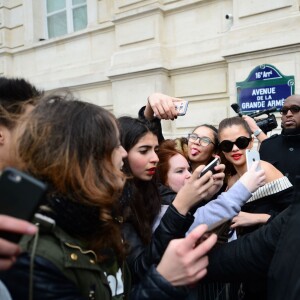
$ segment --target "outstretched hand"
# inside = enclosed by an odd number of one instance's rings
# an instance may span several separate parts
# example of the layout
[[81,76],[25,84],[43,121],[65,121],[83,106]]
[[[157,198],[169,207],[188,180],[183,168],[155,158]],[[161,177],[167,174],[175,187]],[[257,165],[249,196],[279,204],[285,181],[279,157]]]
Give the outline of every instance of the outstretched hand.
[[198,245],[197,242],[205,233],[207,229],[207,225],[203,224],[197,227],[189,234],[185,238],[172,240],[169,244],[157,268],[157,271],[174,286],[181,286],[195,283],[205,276],[207,272],[208,260],[207,253],[215,244],[217,240],[217,236],[214,233]]
[[164,94],[158,93],[152,93],[148,98],[148,102],[146,106],[145,112],[144,112],[146,119],[151,120],[154,116],[154,115],[158,118],[168,120],[170,119],[173,120],[178,117],[178,113],[175,108],[175,104],[174,103],[179,101],[183,101],[183,99],[172,97]]

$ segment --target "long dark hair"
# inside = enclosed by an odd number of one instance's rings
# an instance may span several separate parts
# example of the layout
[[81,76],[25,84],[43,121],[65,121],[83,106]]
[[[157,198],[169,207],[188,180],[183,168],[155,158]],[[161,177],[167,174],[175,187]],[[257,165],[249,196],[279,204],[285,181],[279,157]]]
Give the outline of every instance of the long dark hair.
[[[132,172],[129,165],[127,157],[124,161],[124,171],[128,178],[121,198],[121,202],[123,207],[123,212],[125,220],[131,222],[145,244],[149,244],[152,234],[152,225],[160,210],[161,206],[161,202],[157,186],[157,183],[155,178],[149,181],[144,181],[132,176]],[[120,129],[120,136],[121,144],[127,152],[135,146],[143,136],[150,132],[157,136],[155,129],[150,122],[145,121],[127,116],[118,118]]]
[[[117,124],[114,116],[109,112],[99,106],[77,100],[70,94],[63,95],[55,94],[44,98],[28,116],[20,126],[21,135],[18,141],[18,154],[23,168],[34,176],[47,182],[52,187],[51,192],[66,200],[66,206],[75,207],[80,215],[80,209],[91,211],[96,220],[97,227],[88,232],[89,236],[84,236],[83,232],[74,230],[69,234],[79,235],[81,239],[86,240],[87,246],[97,254],[99,260],[103,259],[102,250],[112,248],[119,257],[123,257],[123,248],[119,225],[112,214],[115,209],[123,187],[124,177],[123,173],[115,168],[112,162],[112,153],[119,144]],[[68,213],[62,209],[55,212],[61,216],[69,219]],[[87,225],[89,220],[83,220]],[[68,229],[68,224],[64,223]]]

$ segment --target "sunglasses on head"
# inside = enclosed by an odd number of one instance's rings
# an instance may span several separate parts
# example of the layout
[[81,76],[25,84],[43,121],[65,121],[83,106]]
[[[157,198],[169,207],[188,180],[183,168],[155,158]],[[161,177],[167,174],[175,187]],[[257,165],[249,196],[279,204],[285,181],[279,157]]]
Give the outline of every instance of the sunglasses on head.
[[242,136],[238,138],[234,142],[227,140],[222,141],[219,145],[220,150],[227,153],[231,151],[232,151],[234,145],[236,145],[239,149],[243,149],[247,148],[250,143],[252,139],[253,138],[248,138],[244,136]]
[[300,110],[300,106],[296,105],[292,105],[291,107],[282,107],[280,111],[281,114],[283,115],[287,115],[288,111],[290,110],[292,114],[293,113],[294,114],[299,112]]

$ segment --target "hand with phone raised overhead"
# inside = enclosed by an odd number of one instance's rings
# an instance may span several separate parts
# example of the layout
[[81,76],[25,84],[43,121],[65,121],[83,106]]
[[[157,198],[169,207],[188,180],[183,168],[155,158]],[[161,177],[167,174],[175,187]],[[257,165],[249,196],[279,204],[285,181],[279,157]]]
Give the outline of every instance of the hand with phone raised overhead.
[[[36,233],[37,229],[34,225],[26,221],[3,215],[0,215],[0,231],[4,232],[8,232],[22,234],[27,234],[31,235]],[[0,237],[0,270],[5,270],[11,267],[15,261],[18,254],[19,255],[21,251],[20,247],[16,244],[6,240]]]
[[249,170],[242,175],[239,180],[243,183],[246,188],[252,193],[256,191],[257,189],[265,184],[266,178],[265,172],[263,169],[257,170],[258,167],[260,162],[259,161],[255,161],[251,166]]
[[[169,120],[169,119],[173,120],[178,117],[176,116],[182,115],[182,110],[186,110],[187,105],[187,101],[184,100],[179,98],[173,97],[160,93],[152,93],[148,98],[147,104],[144,113],[146,119],[151,120],[155,116],[161,119]],[[182,107],[182,109],[177,109],[180,107]]]

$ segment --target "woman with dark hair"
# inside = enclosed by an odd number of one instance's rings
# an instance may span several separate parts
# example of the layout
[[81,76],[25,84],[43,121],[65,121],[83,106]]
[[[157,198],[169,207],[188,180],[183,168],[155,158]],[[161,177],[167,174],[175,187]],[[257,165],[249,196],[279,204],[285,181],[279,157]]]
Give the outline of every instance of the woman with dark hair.
[[[276,215],[288,206],[291,202],[293,187],[289,180],[278,170],[268,162],[261,160],[260,167],[265,171],[266,177],[266,184],[257,190],[242,208],[241,212],[233,218],[231,228],[237,229],[238,236],[254,231],[262,225],[268,222],[272,215]],[[242,117],[233,117],[222,120],[219,125],[219,146],[221,153],[222,162],[226,165],[225,173],[225,177],[228,188],[233,186],[247,170],[246,153],[246,149],[251,149],[253,146],[252,132],[247,122]],[[244,284],[245,299],[266,299],[266,286],[264,282],[260,282],[248,283]]]
[[195,127],[192,133],[188,134],[188,156],[192,171],[200,165],[207,165],[215,156],[217,152],[218,146],[218,136],[217,138],[218,131],[213,125],[205,124]]
[[[156,267],[151,264],[143,281],[130,292],[130,275],[124,261],[126,254],[126,249],[121,237],[118,199],[123,188],[125,177],[121,170],[126,152],[120,144],[118,125],[114,116],[101,107],[76,100],[70,95],[51,95],[41,100],[37,106],[20,124],[16,130],[16,152],[13,166],[19,168],[48,183],[49,189],[43,206],[41,206],[33,221],[39,228],[39,232],[33,237],[23,237],[21,244],[24,251],[17,259],[16,263],[4,276],[4,282],[15,300],[27,298],[32,299],[99,299],[104,300],[128,297],[133,300],[152,299],[161,293],[161,299],[182,299],[182,291],[176,287],[196,281],[204,276],[207,264],[206,251],[212,247],[215,241],[215,237],[195,248],[195,243],[207,228],[199,228],[185,239],[173,241],[167,249],[166,253]],[[179,252],[186,251],[193,257],[188,263],[183,261],[173,247],[181,248]],[[168,261],[177,259],[177,264],[173,267]],[[197,270],[191,268],[190,263],[197,265]]]
[[[272,214],[281,211],[289,205],[293,189],[291,184],[287,178],[277,169],[269,163],[261,160],[260,165],[266,174],[266,184],[257,190],[243,207],[241,213],[233,219],[232,228],[243,228],[242,232],[250,232],[257,228],[258,225],[266,223]],[[251,149],[253,146],[252,132],[247,122],[242,117],[233,117],[222,120],[219,125],[219,138],[220,142],[219,146],[222,160],[226,167],[225,171],[227,186],[229,188],[247,171],[246,154],[246,149]]]
[[120,126],[120,135],[121,143],[129,155],[124,160],[124,165],[123,169],[128,178],[121,199],[121,203],[123,207],[124,224],[123,229],[124,239],[129,243],[130,251],[127,259],[135,281],[138,282],[142,277],[151,264],[155,264],[159,261],[167,245],[171,239],[183,237],[193,222],[193,217],[190,211],[192,207],[202,200],[210,197],[215,191],[215,187],[213,177],[209,173],[199,178],[198,177],[203,166],[197,169],[186,185],[176,197],[173,202],[168,208],[155,232],[152,233],[154,222],[158,216],[161,208],[161,201],[158,190],[156,181],[154,176],[156,172],[158,160],[157,152],[158,150],[158,140],[157,133],[153,124],[135,118],[127,117],[122,117],[118,119]]

